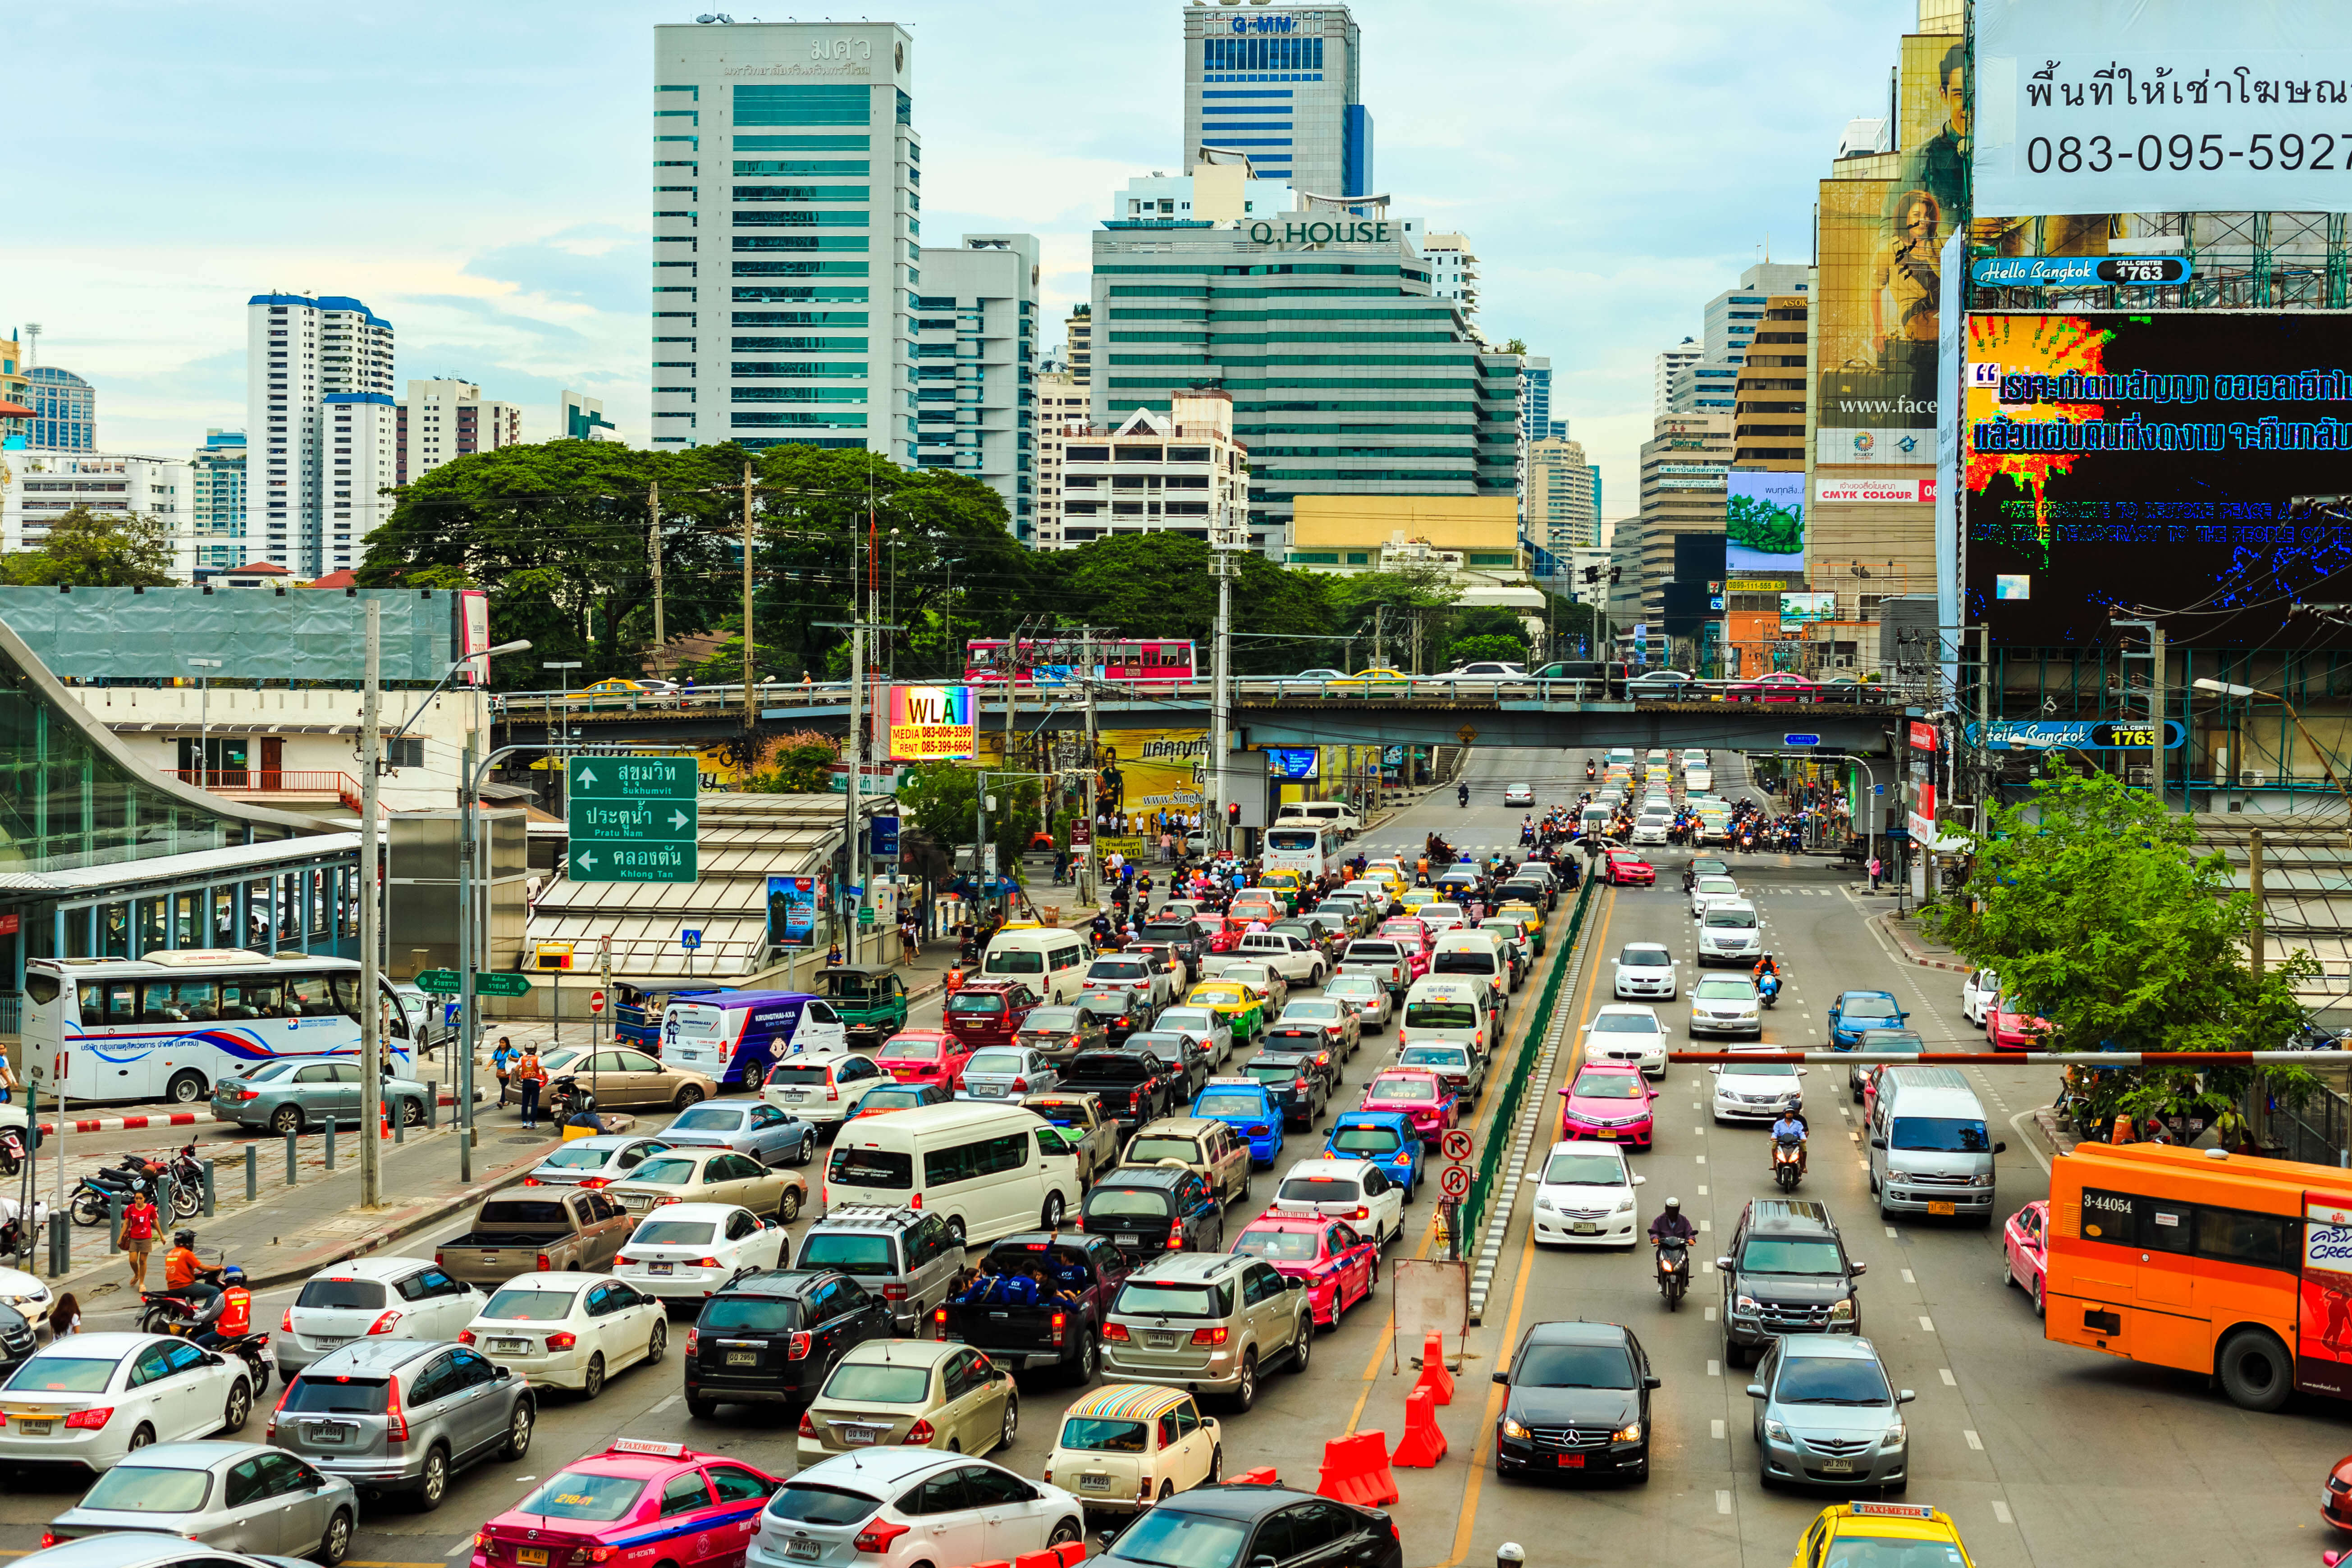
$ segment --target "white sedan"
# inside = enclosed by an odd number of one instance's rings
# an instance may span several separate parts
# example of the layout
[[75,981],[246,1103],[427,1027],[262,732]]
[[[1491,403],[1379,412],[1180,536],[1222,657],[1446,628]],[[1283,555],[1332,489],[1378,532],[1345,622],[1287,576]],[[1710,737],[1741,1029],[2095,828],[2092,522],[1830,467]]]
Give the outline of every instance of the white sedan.
[[657,1363],[667,1351],[667,1307],[629,1281],[593,1272],[551,1272],[521,1275],[508,1280],[457,1338],[493,1361],[537,1383],[574,1389],[592,1400],[601,1392],[610,1373],[638,1362]]
[[1786,1061],[1737,1060],[1711,1067],[1715,1080],[1712,1110],[1715,1121],[1774,1121],[1785,1111],[1802,1106],[1801,1079],[1808,1069]]
[[2000,994],[2000,985],[1996,973],[1989,968],[1979,968],[1966,975],[1960,989],[1961,1009],[1967,1020],[1979,1027],[1984,1027]]
[[1629,942],[1622,947],[1614,964],[1612,994],[1618,1000],[1654,997],[1668,1001],[1675,1000],[1679,993],[1678,970],[1671,952],[1663,944],[1652,942]]
[[1708,909],[1717,903],[1740,901],[1744,897],[1732,877],[1717,875],[1702,875],[1696,879],[1690,900],[1692,917],[1695,921],[1703,920]]
[[0,1388],[0,1463],[72,1463],[100,1473],[121,1461],[129,1451],[154,1443],[202,1438],[219,1431],[239,1432],[251,1414],[254,1394],[242,1360],[205,1351],[187,1340],[133,1332],[84,1332],[52,1342],[21,1363]]
[[1650,1078],[1663,1079],[1667,1067],[1668,1033],[1653,1007],[1641,1005],[1610,1004],[1600,1008],[1584,1029],[1584,1057],[1587,1061],[1635,1065]]
[[1634,1246],[1641,1237],[1634,1189],[1646,1179],[1629,1171],[1623,1149],[1611,1144],[1572,1140],[1553,1144],[1538,1176],[1534,1212],[1536,1242],[1580,1246]]
[[1318,1215],[1348,1221],[1357,1231],[1381,1246],[1402,1233],[1403,1190],[1373,1161],[1310,1158],[1295,1163],[1277,1184],[1268,1213]]
[[646,1294],[664,1300],[700,1300],[717,1292],[739,1268],[779,1268],[785,1238],[784,1228],[738,1205],[720,1204],[680,1204],[664,1207],[641,1221],[614,1260],[613,1274]]
[[1505,806],[1532,806],[1535,802],[1535,792],[1530,784],[1506,784],[1504,795]]
[[407,1340],[451,1341],[480,1311],[485,1297],[472,1286],[456,1281],[429,1258],[378,1256],[334,1265],[310,1279],[285,1314],[270,1344],[279,1376],[288,1380],[321,1356],[357,1339],[380,1336]]

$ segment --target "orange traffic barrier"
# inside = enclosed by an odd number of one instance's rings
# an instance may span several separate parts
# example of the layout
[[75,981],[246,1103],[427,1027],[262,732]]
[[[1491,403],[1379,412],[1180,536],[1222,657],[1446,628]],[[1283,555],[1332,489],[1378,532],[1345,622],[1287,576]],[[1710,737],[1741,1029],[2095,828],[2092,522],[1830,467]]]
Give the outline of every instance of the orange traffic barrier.
[[1057,1550],[1048,1549],[1022,1554],[1013,1559],[1013,1568],[1063,1568],[1063,1561]]
[[1394,1504],[1401,1497],[1390,1469],[1385,1433],[1360,1432],[1327,1441],[1325,1456],[1318,1471],[1318,1494],[1359,1507],[1378,1508]]
[[1086,1559],[1087,1550],[1084,1541],[1059,1543],[1048,1550],[1048,1553],[1055,1557],[1063,1568],[1072,1568]]
[[1281,1485],[1276,1467],[1265,1467],[1244,1472],[1232,1479],[1235,1484]]
[[1406,1413],[1405,1431],[1390,1459],[1392,1465],[1412,1468],[1433,1468],[1448,1452],[1447,1440],[1437,1426],[1434,1413],[1437,1401],[1434,1391],[1424,1384],[1411,1389],[1405,1400]]
[[991,1562],[971,1564],[969,1568],[1013,1568],[1013,1564],[1007,1561],[999,1560]]
[[1422,1369],[1416,1386],[1432,1390],[1437,1405],[1451,1405],[1454,1390],[1454,1380],[1445,1362],[1442,1333],[1433,1332],[1426,1336],[1422,1360]]

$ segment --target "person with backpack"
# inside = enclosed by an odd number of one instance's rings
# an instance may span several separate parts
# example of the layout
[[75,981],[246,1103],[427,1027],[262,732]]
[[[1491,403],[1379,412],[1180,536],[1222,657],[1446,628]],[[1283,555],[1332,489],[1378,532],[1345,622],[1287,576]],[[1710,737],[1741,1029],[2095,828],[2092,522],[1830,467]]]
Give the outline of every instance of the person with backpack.
[[534,1048],[525,1046],[510,1071],[520,1099],[521,1124],[526,1128],[535,1128],[538,1121],[539,1100],[545,1080],[545,1074]]

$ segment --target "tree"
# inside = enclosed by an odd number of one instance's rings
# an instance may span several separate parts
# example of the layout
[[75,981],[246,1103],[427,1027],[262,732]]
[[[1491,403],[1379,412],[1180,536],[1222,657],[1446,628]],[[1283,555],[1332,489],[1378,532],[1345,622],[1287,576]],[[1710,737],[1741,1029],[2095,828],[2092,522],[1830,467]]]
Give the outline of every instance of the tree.
[[1509,354],[1524,356],[1528,353],[1528,346],[1523,339],[1514,336],[1505,343],[1499,352]]
[[1497,634],[1480,634],[1456,638],[1446,647],[1445,658],[1450,668],[1475,660],[1498,660],[1518,662],[1526,658],[1524,639]]
[[904,816],[932,841],[943,846],[970,845],[978,827],[976,773],[961,763],[917,763],[902,771],[898,796]]
[[155,518],[137,515],[94,514],[79,503],[47,525],[47,538],[37,547],[0,557],[0,575],[10,584],[34,586],[169,586],[171,553],[164,527]]
[[767,771],[752,773],[744,787],[752,792],[789,794],[823,794],[830,788],[832,766],[841,759],[841,742],[833,738],[810,731],[782,736],[770,757],[774,765]]
[[[2289,1039],[2303,1019],[2294,987],[2318,973],[2307,953],[2255,975],[2242,945],[2252,904],[2252,893],[2233,887],[2226,856],[2196,853],[2193,825],[2105,773],[2064,771],[2036,782],[2022,805],[1990,805],[1983,830],[1969,835],[1972,863],[1966,888],[1972,905],[1945,905],[1935,923],[1963,955],[1999,973],[2005,990],[2051,1026],[2048,1049],[2093,1053],[2105,1049],[2152,1053],[2275,1047]],[[2317,1082],[2301,1068],[2200,1068],[2095,1072],[2098,1114],[2214,1116],[2258,1080],[2283,1098],[2300,1099]]]

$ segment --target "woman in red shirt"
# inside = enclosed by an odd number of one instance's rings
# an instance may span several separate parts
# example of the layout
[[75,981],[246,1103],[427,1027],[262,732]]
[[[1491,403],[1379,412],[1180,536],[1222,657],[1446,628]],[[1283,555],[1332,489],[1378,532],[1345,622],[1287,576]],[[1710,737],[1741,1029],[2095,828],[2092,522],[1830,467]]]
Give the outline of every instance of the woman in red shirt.
[[142,1194],[134,1195],[124,1210],[121,1237],[121,1243],[129,1262],[133,1289],[143,1292],[146,1287],[146,1270],[160,1221],[160,1214],[155,1205]]

